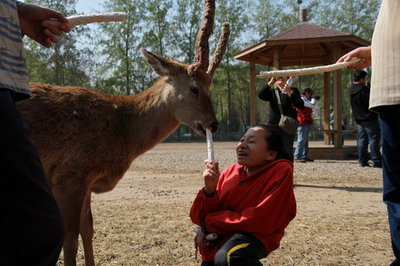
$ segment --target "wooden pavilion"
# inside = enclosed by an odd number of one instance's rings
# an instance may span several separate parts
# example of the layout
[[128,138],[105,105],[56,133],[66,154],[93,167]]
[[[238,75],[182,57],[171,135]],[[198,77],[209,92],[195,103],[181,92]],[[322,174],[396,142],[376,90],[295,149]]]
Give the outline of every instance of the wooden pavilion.
[[[297,24],[263,41],[241,51],[234,56],[235,59],[250,62],[250,124],[256,124],[256,75],[255,68],[256,64],[267,66],[272,66],[275,71],[287,66],[307,66],[326,65],[335,63],[342,55],[358,47],[370,45],[368,41],[359,38],[351,34],[328,28],[310,23],[306,21],[307,10],[303,9],[300,12],[300,23]],[[342,99],[341,76],[341,69],[331,73],[329,72],[324,73],[324,104],[323,108],[324,112],[324,121],[323,125],[324,137],[324,144],[329,145],[329,134],[334,134],[334,146],[338,158],[345,158],[342,142]],[[334,127],[332,131],[329,127],[329,122],[330,108],[333,105],[334,112]],[[331,88],[333,91],[333,104],[331,104]]]

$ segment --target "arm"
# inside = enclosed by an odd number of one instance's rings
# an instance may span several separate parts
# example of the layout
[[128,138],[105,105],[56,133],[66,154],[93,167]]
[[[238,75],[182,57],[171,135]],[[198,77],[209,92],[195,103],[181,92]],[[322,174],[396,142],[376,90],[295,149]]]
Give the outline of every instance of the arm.
[[208,231],[223,235],[228,235],[237,232],[260,233],[258,234],[268,235],[287,226],[288,223],[295,217],[296,205],[293,190],[293,168],[287,164],[279,164],[271,174],[274,178],[263,191],[260,201],[256,206],[247,208],[240,212],[237,212],[225,210],[212,213],[206,215],[205,223]]
[[372,47],[369,46],[365,47],[360,47],[355,49],[341,57],[337,62],[346,62],[351,60],[355,58],[360,58],[361,60],[356,64],[352,65],[347,68],[352,69],[362,69],[367,67],[371,65],[371,48]]
[[275,78],[271,78],[267,85],[262,88],[258,94],[258,96],[261,100],[268,101],[271,99],[272,95],[272,87],[276,80]]
[[304,102],[300,95],[300,94],[297,88],[294,88],[292,93],[291,94],[289,98],[290,100],[296,108],[303,110],[305,105],[304,106]]
[[301,97],[304,103],[304,106],[309,108],[313,109],[317,107],[317,103],[316,99],[312,97],[310,101],[305,97],[303,97],[305,96]]
[[57,43],[59,40],[59,36],[64,32],[70,32],[70,27],[66,24],[69,21],[60,13],[56,11],[43,7],[35,5],[17,2],[18,15],[20,21],[21,33],[31,38],[46,47],[51,47],[51,43]]
[[265,86],[259,91],[258,96],[261,100],[268,101],[270,101],[272,93],[272,88],[268,85]]
[[206,160],[205,162],[206,168],[203,173],[204,182],[205,186],[199,191],[190,211],[190,216],[194,224],[200,225],[204,220],[205,215],[215,209],[217,205],[218,201],[218,197],[216,189],[219,179],[220,175],[218,162],[216,162],[214,166],[210,161]]

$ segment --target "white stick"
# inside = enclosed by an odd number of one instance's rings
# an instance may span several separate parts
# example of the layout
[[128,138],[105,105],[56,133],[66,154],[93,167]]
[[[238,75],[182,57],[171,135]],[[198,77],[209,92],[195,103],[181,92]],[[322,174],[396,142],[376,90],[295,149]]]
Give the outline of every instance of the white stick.
[[68,25],[71,26],[75,26],[79,25],[92,23],[99,22],[121,21],[123,21],[126,15],[126,13],[122,12],[111,12],[109,13],[92,14],[82,15],[78,15],[67,17],[69,21]]
[[206,129],[207,146],[208,152],[208,160],[212,162],[214,165],[215,161],[214,152],[213,143],[212,134],[210,130],[208,129]]
[[313,74],[319,73],[328,72],[340,69],[356,63],[361,59],[357,58],[347,62],[342,62],[324,66],[314,67],[309,68],[297,69],[280,70],[272,71],[261,72],[259,73],[261,74],[256,77],[263,78],[279,77],[288,76],[297,76]]

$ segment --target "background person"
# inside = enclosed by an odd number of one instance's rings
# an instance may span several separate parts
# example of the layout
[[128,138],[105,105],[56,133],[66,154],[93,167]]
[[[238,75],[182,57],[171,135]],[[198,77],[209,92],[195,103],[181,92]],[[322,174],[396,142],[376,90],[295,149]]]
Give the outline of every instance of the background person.
[[362,69],[371,65],[372,58],[372,63],[371,92],[369,106],[371,110],[379,112],[382,138],[383,187],[383,199],[387,206],[389,222],[390,233],[393,251],[396,258],[391,265],[400,265],[400,43],[400,31],[398,26],[400,23],[400,1],[392,0],[382,0],[380,11],[376,23],[373,35],[371,46],[358,48],[341,57],[338,62],[348,61],[354,58],[361,58],[360,62],[352,66],[353,69]]
[[272,78],[266,86],[262,88],[258,94],[258,97],[262,100],[269,101],[269,113],[268,124],[271,125],[277,126],[284,143],[284,150],[288,155],[291,161],[293,161],[293,147],[295,136],[297,134],[290,134],[278,127],[279,122],[281,117],[281,113],[279,109],[278,102],[275,92],[275,88],[272,87],[275,86],[279,93],[282,105],[283,114],[297,120],[297,113],[296,108],[300,109],[304,109],[304,103],[297,88],[291,88],[287,83],[289,77],[281,77],[277,78]]
[[65,24],[69,21],[60,13],[43,7],[7,0],[9,1],[0,1],[0,157],[0,205],[2,216],[0,223],[0,234],[2,240],[0,246],[0,265],[29,265],[38,266],[55,265],[59,256],[63,241],[63,223],[57,206],[47,182],[36,148],[29,134],[29,127],[15,106],[15,101],[28,98],[30,93],[22,40],[22,36],[26,35],[49,48],[52,42],[58,42],[59,35],[70,30],[69,26]]
[[317,97],[314,97],[313,92],[310,88],[305,88],[302,92],[301,97],[304,103],[304,109],[297,109],[297,119],[299,122],[299,126],[297,130],[297,143],[295,151],[294,156],[295,161],[300,162],[313,162],[313,159],[309,158],[308,154],[309,146],[309,132],[311,127],[313,123],[312,113],[313,109],[317,107]]
[[[291,162],[285,159],[281,159],[283,155],[283,143],[279,133],[270,126],[259,125],[249,129],[241,139],[236,149],[237,162],[220,173],[218,167],[218,162],[214,165],[206,160],[206,168],[203,175],[205,185],[199,192],[190,210],[190,215],[192,222],[202,227],[202,231],[195,236],[195,246],[199,248],[203,266],[218,265],[263,265],[258,261],[269,254],[278,247],[286,227],[296,214],[296,205],[293,187],[293,166]],[[204,245],[205,236],[209,231],[218,234],[218,238],[210,242],[208,246]]]
[[369,161],[368,152],[368,143],[370,148],[373,167],[382,167],[382,157],[380,151],[380,127],[377,113],[369,110],[370,87],[366,85],[367,79],[367,72],[360,70],[356,70],[353,75],[353,82],[349,90],[350,94],[350,99],[352,111],[355,119],[358,132],[358,140],[357,144],[358,150],[358,159],[361,167],[369,166],[368,159]]

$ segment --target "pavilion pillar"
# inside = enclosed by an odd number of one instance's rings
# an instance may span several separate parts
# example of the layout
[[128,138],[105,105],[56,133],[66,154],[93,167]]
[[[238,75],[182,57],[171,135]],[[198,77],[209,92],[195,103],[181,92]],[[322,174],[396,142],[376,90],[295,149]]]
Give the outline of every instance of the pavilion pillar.
[[249,96],[250,114],[250,125],[252,126],[256,125],[256,114],[257,110],[256,105],[256,81],[255,64],[256,63],[252,62],[250,64],[250,92]]
[[278,70],[281,69],[281,65],[280,52],[280,47],[278,46],[274,46],[274,51],[273,55],[274,59],[273,62],[273,66],[274,70]]
[[[324,114],[323,119],[323,129],[325,130],[329,130],[330,128],[330,109],[331,105],[330,82],[330,72],[325,72],[324,75],[324,88],[323,99],[324,103],[323,108],[324,112],[322,113]],[[330,132],[325,132],[324,135],[324,143],[325,145],[329,145],[330,136]]]
[[[341,70],[337,70],[333,72],[333,91],[334,113],[334,130],[335,128],[336,132],[334,135],[334,147],[337,148],[342,148],[342,143],[343,139],[342,132],[342,101],[341,75]],[[341,49],[339,45],[339,43],[337,43],[333,52],[333,58],[335,63],[339,59],[341,55]]]

